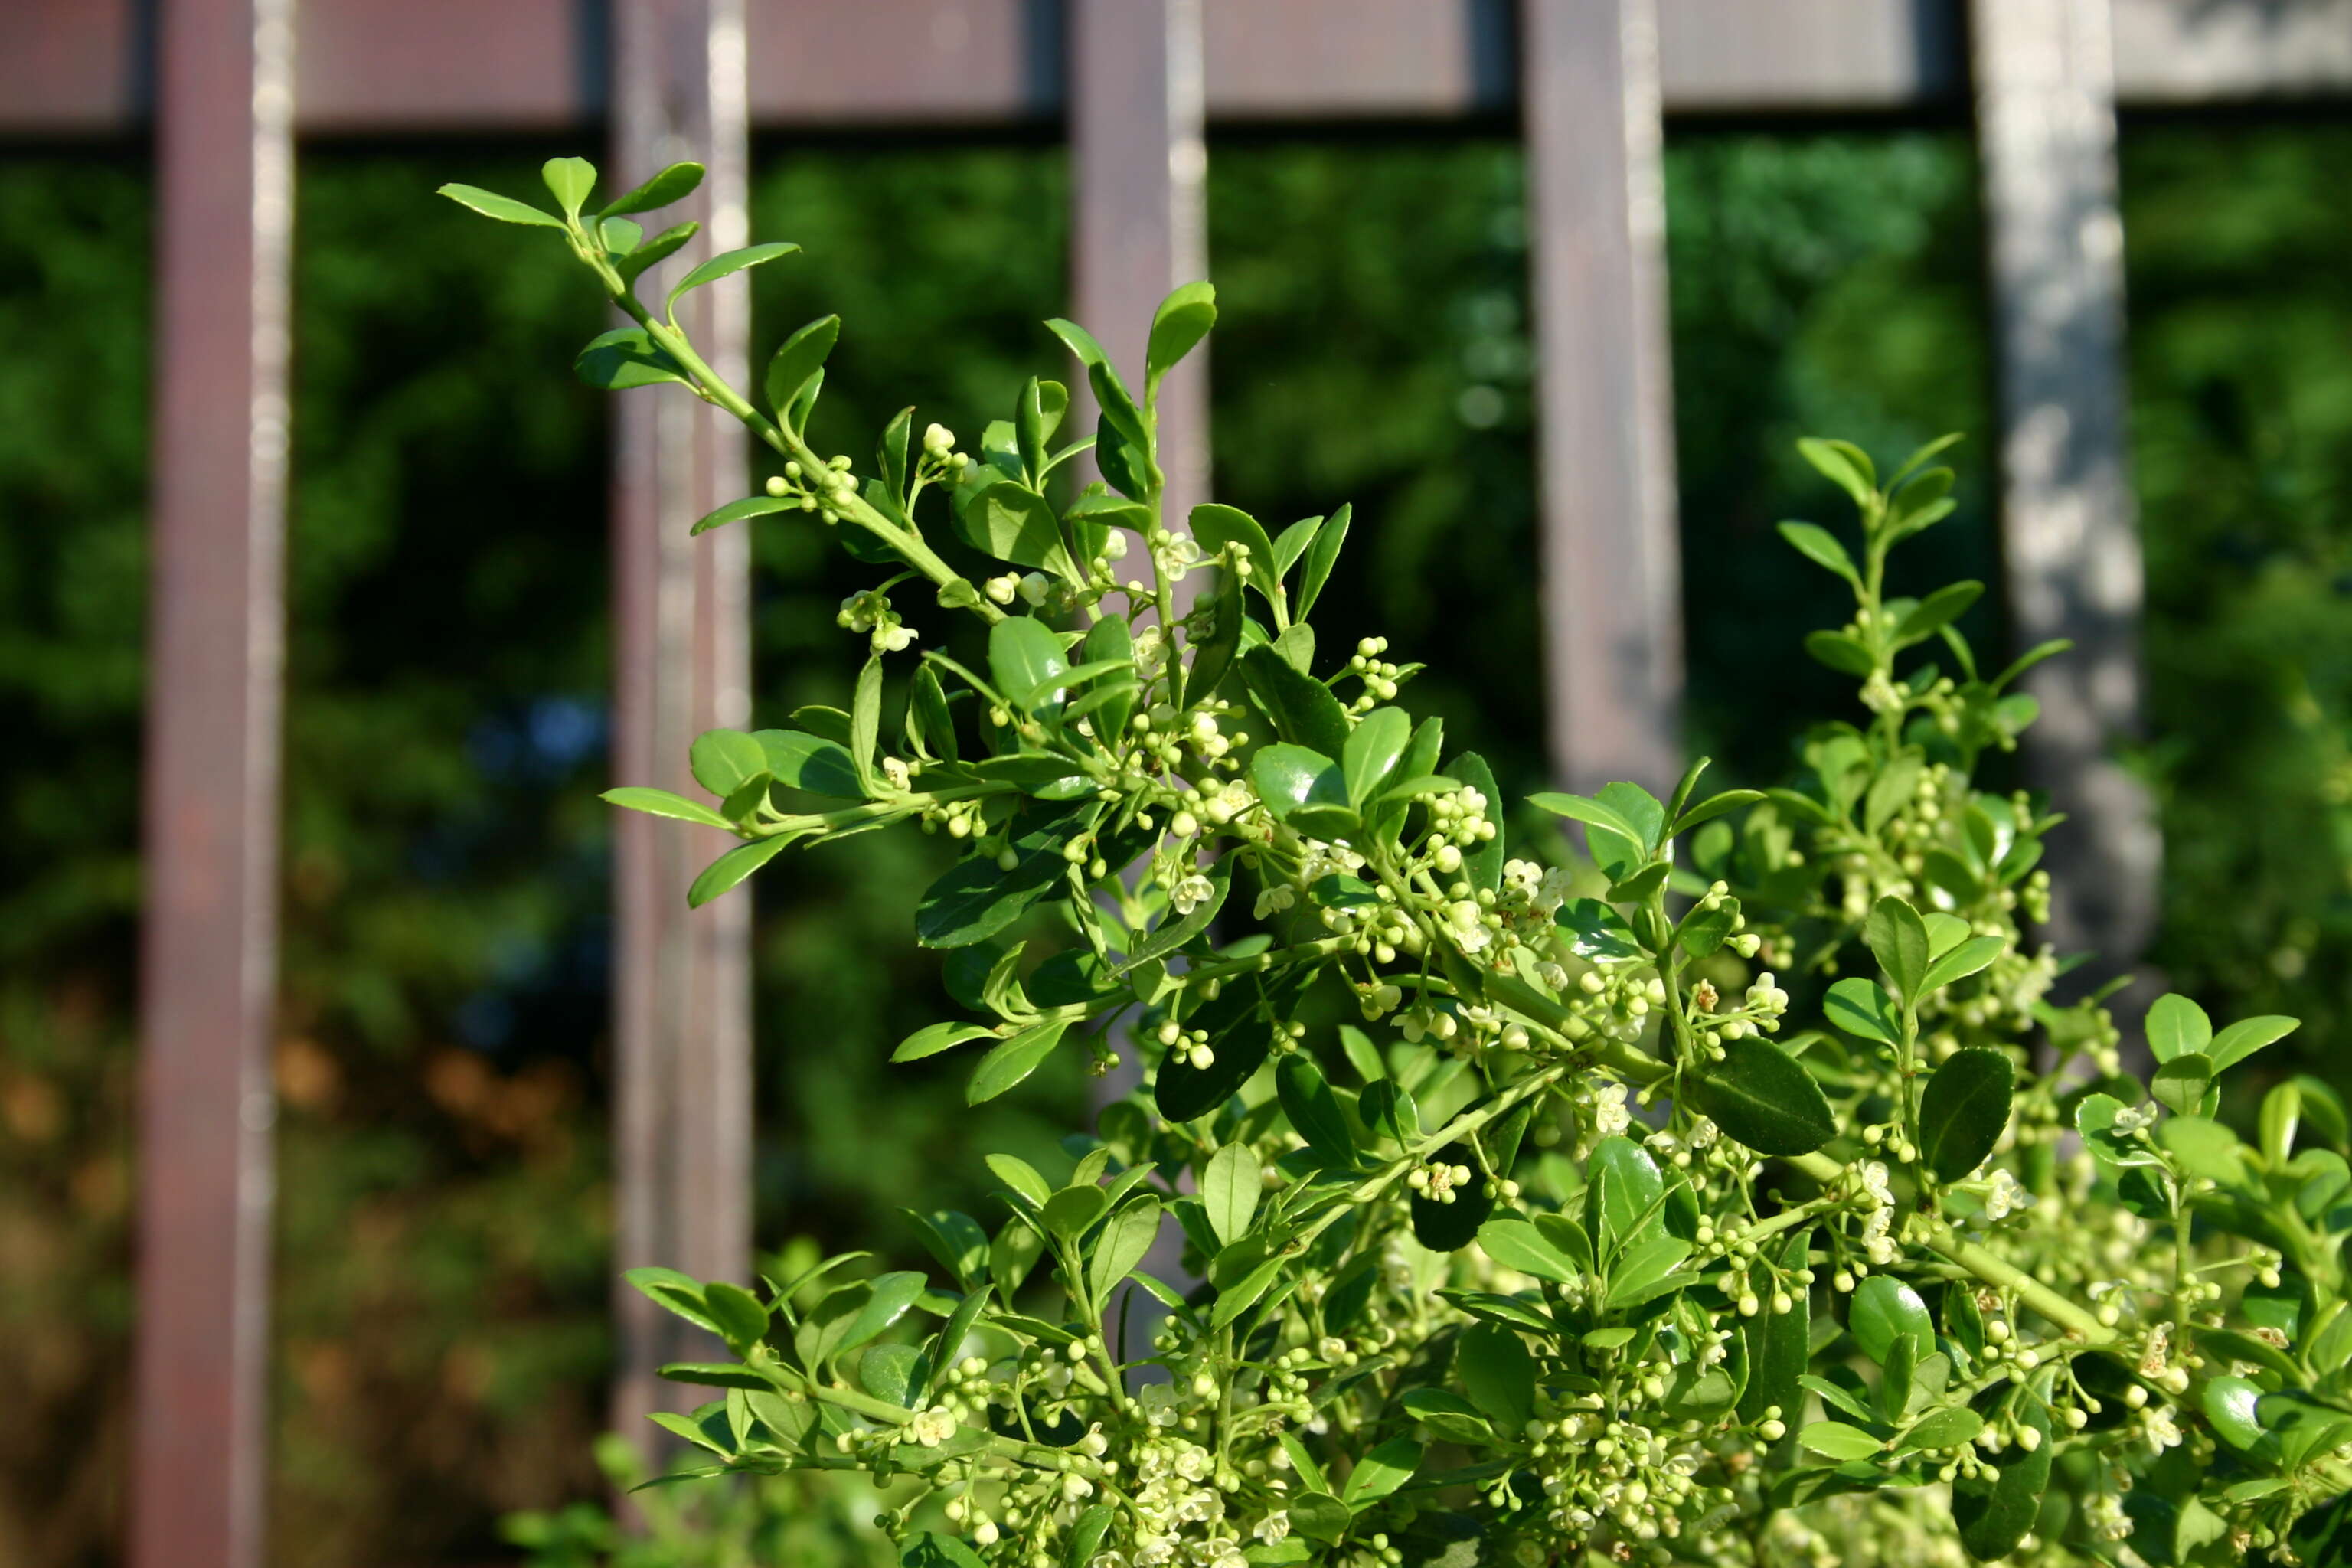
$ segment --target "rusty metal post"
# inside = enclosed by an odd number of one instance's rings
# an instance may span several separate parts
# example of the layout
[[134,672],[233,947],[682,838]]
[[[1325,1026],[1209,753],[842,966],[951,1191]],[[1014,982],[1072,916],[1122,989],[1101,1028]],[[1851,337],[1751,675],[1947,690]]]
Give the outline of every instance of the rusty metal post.
[[[615,1200],[618,1265],[664,1264],[703,1278],[748,1280],[751,1265],[750,894],[745,891],[690,912],[685,893],[695,873],[732,841],[717,832],[619,812],[615,826]],[[689,525],[711,508],[745,493],[745,432],[721,412],[660,387],[618,395],[613,521],[617,780],[696,795],[687,754],[697,732],[749,722],[748,535],[740,528],[691,539]],[[702,161],[709,172],[685,216],[703,223],[703,238],[639,287],[656,299],[689,263],[746,243],[748,136],[742,0],[622,0],[614,6],[615,79],[613,189],[626,188],[675,160]],[[622,1285],[614,1297],[619,1348],[613,1415],[617,1429],[643,1440],[646,1412],[693,1403],[656,1376],[659,1364],[708,1352],[696,1331]],[[739,277],[698,289],[681,301],[679,321],[717,372],[748,389],[749,285]]]
[[[1171,289],[1206,275],[1201,0],[1073,0],[1069,12],[1069,133],[1071,158],[1073,315],[1101,342],[1137,395],[1141,395],[1144,349],[1153,311]],[[1166,518],[1180,529],[1192,507],[1209,498],[1206,343],[1164,381],[1160,396],[1162,468],[1167,476]],[[1082,383],[1073,386],[1074,431],[1091,432],[1095,407]]]
[[144,815],[139,1314],[130,1561],[134,1568],[257,1568],[263,1556],[273,1097],[269,1067],[277,976],[277,879],[282,685],[292,30],[291,0],[174,0],[160,16],[157,140],[159,204],[151,586]]
[[1682,673],[1679,560],[1664,257],[1664,205],[1656,24],[1653,0],[1527,0],[1521,10],[1522,84],[1531,227],[1532,298],[1538,342],[1538,422],[1548,708],[1553,770],[1570,788],[1583,791],[1626,778],[1660,790],[1679,773]]
[[2113,53],[2108,0],[1975,0],[1972,32],[2000,384],[2003,531],[2011,616],[2020,648],[2066,637],[2075,650],[2031,672],[2024,684],[2042,707],[2025,745],[2026,777],[2073,819],[2049,840],[2053,895],[2050,936],[2064,951],[2095,951],[2106,973],[2135,963],[2155,926],[2161,842],[2146,791],[2109,754],[2141,721],[2137,633],[2143,590],[2140,551],[2126,468],[2121,216],[2118,209]]

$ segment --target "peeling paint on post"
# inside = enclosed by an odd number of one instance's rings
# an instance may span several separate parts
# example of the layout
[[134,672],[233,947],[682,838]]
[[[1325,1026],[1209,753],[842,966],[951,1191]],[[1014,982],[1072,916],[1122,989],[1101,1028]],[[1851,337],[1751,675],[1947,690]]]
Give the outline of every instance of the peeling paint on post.
[[2073,820],[2048,842],[2054,888],[2050,936],[2063,951],[2095,951],[2105,973],[2130,966],[2155,926],[2161,843],[2147,792],[2110,755],[2140,724],[2138,626],[2144,585],[2126,451],[2122,231],[2118,210],[2111,23],[2107,0],[1976,0],[1973,15],[1978,108],[2000,386],[2002,510],[2010,610],[2020,650],[2055,637],[2071,638],[2074,651],[2034,669],[2023,681],[2042,710],[2025,743],[2026,777]]
[[129,1562],[136,1568],[257,1568],[264,1557],[269,1243],[273,1181],[271,1051],[277,984],[277,885],[283,663],[289,248],[291,221],[292,0],[175,0],[160,17],[157,137],[159,204],[148,714],[143,810],[145,908],[142,959],[140,1291]]
[[[748,1281],[751,1259],[750,890],[689,911],[685,892],[699,868],[734,842],[729,836],[628,812],[615,812],[614,1130],[617,1266],[665,1265],[704,1278]],[[746,491],[746,433],[723,412],[656,388],[615,397],[616,477],[613,517],[615,644],[615,781],[698,795],[686,763],[691,739],[704,729],[749,723],[748,531],[739,528],[690,537],[694,520]],[[742,0],[621,0],[614,7],[616,85],[612,190],[626,189],[674,161],[703,162],[709,171],[698,193],[666,221],[700,220],[704,235],[640,285],[641,296],[657,299],[692,262],[747,243],[747,131]],[[658,1365],[711,1352],[710,1339],[619,1283],[614,1295],[619,1347],[613,1415],[616,1429],[645,1442],[648,1411],[691,1405],[693,1397],[657,1378]],[[678,320],[716,371],[736,386],[749,388],[749,283],[740,276],[697,289],[680,301]]]
[[1670,371],[1664,294],[1664,205],[1656,19],[1651,0],[1528,0],[1521,13],[1522,84],[1531,227],[1532,299],[1538,345],[1538,432],[1549,748],[1555,774],[1569,788],[1586,793],[1611,780],[1629,779],[1658,791],[1671,786],[1681,767],[1682,639]]

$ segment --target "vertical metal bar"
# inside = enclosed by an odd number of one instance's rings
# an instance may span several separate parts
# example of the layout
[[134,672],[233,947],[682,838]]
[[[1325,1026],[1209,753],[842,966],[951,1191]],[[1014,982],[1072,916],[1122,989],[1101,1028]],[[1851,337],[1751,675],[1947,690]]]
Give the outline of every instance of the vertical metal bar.
[[2051,936],[2063,949],[2096,951],[2108,966],[2133,963],[2155,925],[2161,842],[2146,792],[2108,755],[2111,743],[2137,729],[2140,701],[2137,627],[2142,598],[2141,559],[2126,468],[2121,222],[2118,210],[2111,23],[2107,0],[1974,0],[1973,42],[2000,383],[2003,527],[2011,616],[2020,647],[2067,637],[2076,647],[2026,677],[2042,713],[2026,741],[2026,777],[2073,818],[2049,843],[2054,886]]
[[1656,24],[1653,0],[1525,0],[1520,19],[1538,391],[1538,427],[1550,757],[1568,787],[1586,792],[1609,780],[1630,779],[1655,789],[1671,784],[1679,768],[1682,674],[1678,548],[1664,258],[1664,205]]
[[[731,843],[725,836],[623,812],[615,824],[616,1247],[621,1267],[663,1264],[708,1279],[747,1279],[751,1262],[751,1075],[748,892],[689,911],[685,892],[698,868]],[[621,394],[615,413],[616,473],[613,519],[617,777],[695,795],[687,762],[691,738],[709,727],[740,727],[749,721],[748,543],[740,529],[690,538],[690,523],[747,486],[744,432],[720,411],[657,390]],[[704,238],[639,287],[656,299],[691,261],[746,243],[748,140],[742,0],[622,0],[615,5],[614,188],[625,188],[676,160],[702,161],[709,172],[686,216],[704,224]],[[646,1412],[688,1404],[656,1376],[660,1363],[707,1352],[690,1328],[622,1285],[614,1295],[619,1352],[613,1415],[620,1431],[642,1436]],[[748,387],[749,285],[739,277],[698,289],[681,300],[678,321],[720,375]]]
[[[1072,0],[1069,71],[1074,314],[1103,344],[1139,397],[1144,349],[1153,311],[1171,289],[1206,273],[1201,0]],[[1209,494],[1206,345],[1165,380],[1160,394],[1161,466],[1167,477],[1166,518],[1175,527]],[[1072,388],[1078,429],[1092,430],[1093,403],[1082,385]]]
[[273,1100],[270,1068],[277,954],[276,896],[282,668],[288,268],[291,204],[291,0],[175,0],[161,14],[157,137],[159,228],[144,863],[147,884],[142,963],[143,1052],[135,1442],[130,1561],[137,1568],[254,1568],[262,1559]]

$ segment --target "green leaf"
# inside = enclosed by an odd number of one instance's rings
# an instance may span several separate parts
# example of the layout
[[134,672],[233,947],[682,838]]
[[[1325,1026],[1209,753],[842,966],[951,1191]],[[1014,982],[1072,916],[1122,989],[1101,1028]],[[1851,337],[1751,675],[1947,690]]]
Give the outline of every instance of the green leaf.
[[1831,1023],[1847,1033],[1890,1047],[1899,1044],[1902,1030],[1893,1000],[1876,982],[1862,977],[1850,977],[1832,984],[1824,1000],[1824,1014]]
[[[1791,1310],[1785,1313],[1763,1312],[1742,1321],[1748,1363],[1748,1382],[1738,1399],[1738,1413],[1743,1421],[1761,1420],[1768,1407],[1778,1406],[1785,1418],[1798,1413],[1802,1391],[1799,1380],[1810,1366],[1811,1318],[1810,1290],[1800,1282],[1790,1285]],[[1792,1272],[1808,1267],[1812,1231],[1801,1226],[1785,1241],[1779,1262],[1782,1269]]]
[[761,749],[766,771],[784,785],[830,796],[856,799],[864,797],[854,762],[845,745],[803,731],[763,730],[751,734]]
[[1515,1331],[1483,1321],[1465,1331],[1458,1339],[1455,1354],[1455,1369],[1471,1401],[1505,1433],[1518,1434],[1532,1415],[1535,1389],[1535,1363]]
[[1203,874],[1211,886],[1211,897],[1195,905],[1191,913],[1179,915],[1172,909],[1159,926],[1131,943],[1122,973],[1178,952],[1209,929],[1229,895],[1234,862],[1229,855],[1212,863]]
[[2192,1000],[2176,993],[2158,997],[2149,1007],[2146,1020],[2146,1030],[2155,1059],[2161,1063],[2186,1053],[2208,1053],[2214,1033],[2208,1015]]
[[688,891],[688,907],[699,908],[730,890],[786,847],[787,840],[781,836],[751,841],[730,849],[709,864],[696,879]]
[[894,1064],[919,1060],[976,1039],[989,1037],[993,1032],[985,1026],[964,1021],[947,1021],[929,1026],[907,1037],[894,1052],[890,1059]]
[[1276,822],[1287,822],[1293,814],[1302,808],[1345,812],[1349,809],[1349,795],[1340,766],[1325,754],[1299,745],[1279,742],[1258,749],[1251,763],[1251,780],[1261,801]]
[[1098,1304],[1107,1300],[1109,1294],[1148,1256],[1159,1235],[1163,1212],[1159,1199],[1148,1195],[1119,1207],[1105,1224],[1087,1267],[1088,1289]]
[[1229,1285],[1220,1289],[1212,1311],[1211,1323],[1213,1329],[1223,1329],[1255,1305],[1273,1285],[1284,1268],[1284,1258],[1275,1258],[1265,1260]]
[[723,729],[706,731],[696,738],[689,750],[689,766],[698,783],[715,795],[727,796],[750,778],[768,771],[766,753],[759,742],[747,733]]
[[1809,1424],[1798,1432],[1798,1441],[1803,1447],[1838,1461],[1853,1461],[1874,1458],[1884,1452],[1881,1442],[1863,1430],[1843,1423],[1824,1420]]
[[1777,524],[1778,531],[1793,548],[1811,561],[1843,578],[1858,590],[1863,586],[1859,574],[1848,552],[1827,530],[1809,522],[1790,521]]
[[2212,1059],[2200,1052],[2178,1056],[2161,1064],[2149,1080],[2151,1096],[2179,1116],[2194,1116],[2215,1078]]
[[1898,897],[1887,895],[1878,900],[1864,921],[1864,942],[1892,982],[1898,996],[1916,1005],[1928,966],[1928,941],[1924,923],[1912,906]]
[[1801,644],[1810,657],[1831,669],[1854,677],[1867,677],[1874,669],[1874,658],[1867,646],[1849,635],[1825,630],[1816,630],[1806,635]]
[[789,242],[770,242],[729,251],[711,258],[691,269],[671,290],[667,298],[668,307],[674,311],[677,300],[688,291],[749,268],[798,251],[800,247]]
[[1927,968],[1921,983],[1922,994],[1930,993],[1987,967],[2006,951],[2006,943],[2000,937],[1984,936],[1961,942],[1932,962]]
[[1570,946],[1578,955],[1596,963],[1628,962],[1647,957],[1622,915],[1609,904],[1591,899],[1581,899],[1564,903],[1555,917],[1555,923],[1566,933]]
[[1043,1177],[1026,1162],[1013,1154],[995,1153],[985,1156],[985,1163],[1009,1189],[1025,1198],[1040,1211],[1052,1195],[1052,1189]]
[[989,660],[992,678],[1005,699],[1025,711],[1039,711],[1060,704],[1066,693],[1061,683],[1071,668],[1060,637],[1034,616],[1013,616],[995,624],[989,633]]
[[1324,684],[1292,668],[1272,645],[1262,645],[1241,653],[1234,666],[1260,706],[1274,722],[1282,740],[1308,748],[1327,758],[1337,758],[1343,752],[1350,729],[1344,706]]
[[1726,1059],[1711,1068],[1696,1088],[1699,1106],[1728,1136],[1759,1152],[1786,1157],[1811,1152],[1828,1142],[1837,1130],[1825,1095],[1801,1064],[1769,1041],[1751,1037],[1725,1043]]
[[838,338],[841,323],[838,315],[829,315],[805,324],[792,334],[771,359],[763,381],[770,406],[782,420],[810,380],[820,374]]
[[1503,824],[1503,799],[1490,767],[1479,753],[1465,752],[1454,758],[1449,771],[1464,786],[1478,791],[1487,804],[1486,816],[1496,829],[1495,836],[1473,850],[1465,850],[1461,877],[1478,891],[1498,891],[1507,856],[1507,833]]
[[[1194,281],[1179,286],[1159,305],[1150,331],[1146,354],[1147,387],[1155,387],[1163,375],[1188,354],[1213,328],[1217,318],[1213,288],[1206,281]],[[1260,560],[1271,566],[1270,557],[1261,556]]]
[[652,1265],[625,1270],[624,1279],[642,1294],[691,1323],[715,1334],[723,1333],[719,1321],[706,1306],[702,1283],[677,1270]]
[[719,507],[693,524],[689,533],[697,536],[739,521],[753,517],[789,511],[798,512],[800,504],[795,498],[759,495],[736,500]]
[[671,163],[645,183],[605,205],[599,216],[604,217],[650,211],[684,198],[698,187],[706,172],[701,164],[689,162]]
[[1256,1156],[1246,1145],[1234,1143],[1223,1146],[1209,1160],[1201,1180],[1200,1194],[1210,1225],[1220,1243],[1234,1244],[1247,1230],[1263,1189],[1262,1168]]
[[1675,1277],[1675,1272],[1694,1250],[1691,1243],[1676,1237],[1656,1234],[1628,1247],[1611,1272],[1609,1288],[1604,1303],[1612,1310],[1624,1310],[1693,1281],[1694,1276]]
[[452,183],[439,186],[439,194],[483,216],[505,222],[562,229],[566,227],[562,219],[520,201],[470,185]]
[[1275,549],[1261,523],[1237,508],[1215,503],[1206,503],[1193,507],[1188,518],[1192,532],[1204,552],[1213,553],[1234,542],[1245,547],[1254,568],[1249,583],[1271,602],[1278,582]]
[[1087,1568],[1098,1552],[1102,1542],[1117,1515],[1117,1507],[1108,1503],[1097,1503],[1087,1509],[1071,1528],[1063,1568]]
[[1278,574],[1286,574],[1302,553],[1306,552],[1323,526],[1324,518],[1315,517],[1292,524],[1274,539],[1275,566]]
[[1043,1216],[1048,1232],[1066,1243],[1075,1243],[1108,1210],[1108,1197],[1101,1187],[1088,1184],[1065,1188],[1050,1195],[1043,1209]]
[[599,335],[584,347],[575,362],[575,376],[585,384],[602,390],[615,391],[666,383],[688,383],[684,368],[665,351],[658,347],[643,327],[614,329]]
[[632,248],[627,255],[615,260],[614,265],[625,282],[634,283],[638,277],[683,248],[699,231],[699,224],[690,221],[676,225]]
[[2281,1016],[2263,1016],[2241,1020],[2226,1026],[2215,1036],[2209,1052],[2218,1073],[2300,1027],[2298,1019]]
[[1662,1171],[1647,1151],[1625,1136],[1610,1136],[1598,1141],[1587,1163],[1586,1223],[1606,1248],[1663,1233],[1665,1184]]
[[1743,806],[1759,802],[1767,798],[1761,790],[1735,789],[1721,792],[1692,806],[1674,822],[1669,837],[1679,837],[1691,829]]
[[967,1104],[975,1106],[998,1097],[1020,1083],[1050,1056],[1066,1029],[1067,1020],[1053,1019],[1027,1029],[1002,1042],[980,1061],[967,1088]]
[[622,786],[604,792],[600,798],[614,805],[661,816],[721,828],[732,827],[727,818],[705,805],[666,791],[638,786]]
[[1546,1240],[1531,1223],[1514,1215],[1489,1219],[1477,1232],[1478,1246],[1496,1263],[1524,1274],[1565,1284],[1580,1282],[1581,1274],[1566,1256]]
[[594,165],[586,160],[575,157],[561,157],[549,160],[542,166],[542,181],[566,214],[576,216],[593,191],[598,174]]
[[1341,1166],[1354,1163],[1358,1153],[1349,1126],[1316,1063],[1303,1053],[1294,1052],[1283,1058],[1275,1070],[1278,1100],[1294,1130],[1326,1161]]
[[1529,804],[1546,811],[1602,828],[1639,846],[1643,838],[1638,830],[1612,807],[1591,798],[1559,792],[1542,792],[1528,797]]
[[1933,1343],[1933,1324],[1922,1298],[1906,1283],[1890,1276],[1874,1274],[1862,1282],[1851,1297],[1848,1327],[1863,1352],[1874,1362],[1884,1365],[1898,1335],[1914,1335],[1920,1345]]
[[1417,1143],[1423,1133],[1414,1097],[1396,1080],[1383,1077],[1371,1080],[1360,1096],[1357,1111],[1366,1126],[1377,1134],[1391,1139],[1403,1148]]
[[960,1540],[952,1536],[933,1532],[925,1532],[908,1538],[902,1547],[898,1561],[902,1568],[985,1568],[982,1559]]
[[1357,1513],[1402,1487],[1417,1470],[1423,1458],[1423,1447],[1411,1439],[1400,1436],[1387,1440],[1362,1456],[1346,1483],[1343,1500]]
[[1330,575],[1347,537],[1351,519],[1351,503],[1343,503],[1329,518],[1308,546],[1300,587],[1297,618],[1303,622],[1312,610]]
[[1064,880],[1068,868],[1061,848],[1080,820],[1066,816],[1052,819],[1013,839],[1012,846],[1016,859],[1012,870],[1002,869],[993,858],[974,854],[944,874],[927,889],[917,906],[917,933],[922,946],[958,949],[994,936]]
[[2041,1434],[2042,1441],[2030,1453],[2015,1443],[1991,1461],[2000,1468],[1991,1482],[1963,1478],[1953,1482],[1951,1508],[1963,1547],[1972,1556],[1983,1562],[2002,1557],[2014,1551],[2038,1520],[2044,1493],[2048,1490],[2055,1445],[2049,1440],[2048,1417],[2040,1405],[2027,1401],[2019,1419]]
[[[1204,609],[1211,618],[1203,636],[1187,644],[1192,658],[1185,679],[1187,702],[1197,704],[1213,695],[1229,672],[1240,647],[1246,623],[1245,607],[1238,574],[1220,573],[1214,595],[1193,612],[1196,618]],[[1186,621],[1188,640],[1201,624],[1190,616]]]
[[925,1276],[918,1271],[903,1271],[882,1274],[871,1281],[863,1305],[859,1307],[834,1348],[834,1353],[854,1349],[874,1339],[898,1321],[928,1288]]
[[1937,589],[1912,608],[1896,626],[1896,641],[1907,645],[1924,639],[1965,613],[1983,593],[1983,584],[1973,581],[1962,581]]
[[1344,1503],[1324,1492],[1308,1490],[1289,1501],[1286,1510],[1294,1531],[1308,1539],[1328,1544],[1338,1542],[1345,1532],[1351,1516]]
[[2005,1053],[1984,1047],[1967,1047],[1955,1052],[1931,1076],[1920,1100],[1921,1156],[1928,1167],[1944,1182],[1961,1181],[1976,1170],[1991,1153],[2008,1122],[2014,1087],[2014,1068]]
[[1868,508],[1875,500],[1875,476],[1870,458],[1860,448],[1846,442],[1804,437],[1796,442],[1799,452],[1811,467],[1843,489],[1860,507]]
[[922,1352],[913,1345],[884,1344],[869,1348],[860,1360],[857,1371],[858,1384],[869,1395],[903,1408],[910,1408],[923,1392],[923,1380],[929,1367]]
[[1447,1390],[1421,1386],[1403,1393],[1399,1400],[1402,1407],[1443,1439],[1477,1446],[1495,1442],[1495,1429],[1473,1405]]
[[1948,1406],[1929,1411],[1906,1431],[1896,1445],[1898,1450],[1937,1451],[1954,1449],[1972,1442],[1983,1428],[1983,1420],[1973,1411],[1962,1406]]
[[1386,781],[1391,777],[1412,736],[1412,723],[1403,709],[1381,706],[1359,718],[1341,752],[1340,761],[1349,798],[1359,809],[1369,804]]

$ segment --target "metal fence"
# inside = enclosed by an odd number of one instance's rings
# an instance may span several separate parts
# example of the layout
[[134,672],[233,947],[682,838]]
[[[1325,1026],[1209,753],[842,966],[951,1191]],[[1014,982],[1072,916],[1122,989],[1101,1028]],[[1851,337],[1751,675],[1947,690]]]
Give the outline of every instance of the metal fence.
[[[2352,0],[13,0],[0,10],[0,137],[52,143],[152,134],[158,175],[142,1126],[141,1291],[131,1561],[141,1568],[247,1568],[260,1561],[286,475],[289,245],[294,142],[302,134],[598,132],[624,184],[679,156],[710,165],[696,205],[712,247],[742,244],[752,129],[1066,126],[1072,156],[1074,313],[1131,361],[1159,296],[1202,271],[1206,127],[1368,121],[1519,129],[1526,149],[1538,377],[1541,574],[1551,761],[1570,788],[1676,772],[1681,634],[1663,247],[1662,124],[1675,116],[1973,118],[1980,145],[2000,401],[2003,540],[2011,620],[2020,646],[2071,636],[2086,653],[2036,672],[2044,713],[2028,768],[2081,823],[2061,935],[2128,957],[2151,923],[2157,847],[2146,805],[2105,754],[2137,721],[2139,561],[2124,456],[2116,107],[2263,100],[2352,89]],[[679,892],[707,846],[634,815],[615,826],[618,1264],[657,1262],[738,1279],[749,1268],[750,1013],[745,900],[688,913]],[[617,776],[681,788],[690,734],[749,717],[746,556],[740,530],[689,542],[685,524],[748,484],[741,432],[683,399],[620,401],[612,508]],[[616,1417],[650,1407],[677,1322],[620,1297]],[[1205,375],[1166,393],[1175,504],[1206,495]],[[739,284],[690,294],[691,332],[739,384],[748,361],[748,299]]]

